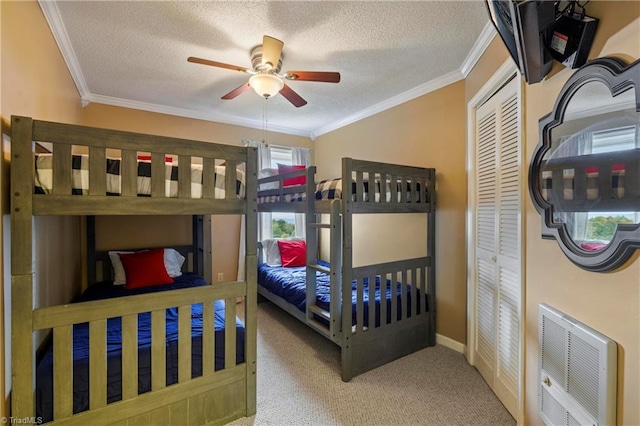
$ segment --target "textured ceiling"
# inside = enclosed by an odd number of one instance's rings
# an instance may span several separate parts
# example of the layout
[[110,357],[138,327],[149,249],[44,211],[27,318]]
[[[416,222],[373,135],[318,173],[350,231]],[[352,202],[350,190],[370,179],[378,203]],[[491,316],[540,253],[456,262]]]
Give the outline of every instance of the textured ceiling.
[[[484,1],[471,1],[351,2],[305,1],[269,2],[204,1],[188,2],[41,1],[41,5],[74,78],[84,102],[98,102],[263,128],[266,122],[268,129],[313,137],[464,77],[473,59],[493,37]],[[247,81],[249,76],[241,73],[187,62],[187,57],[193,56],[250,68],[249,50],[260,43],[265,34],[284,41],[282,70],[337,71],[342,75],[339,84],[296,81],[286,83],[309,103],[297,109],[280,95],[265,101],[251,90],[232,100],[220,100],[221,96]]]

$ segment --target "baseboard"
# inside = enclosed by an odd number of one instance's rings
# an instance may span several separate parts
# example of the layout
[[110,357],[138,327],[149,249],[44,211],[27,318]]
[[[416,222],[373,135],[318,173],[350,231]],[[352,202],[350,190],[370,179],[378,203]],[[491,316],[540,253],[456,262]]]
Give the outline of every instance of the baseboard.
[[463,344],[445,336],[436,333],[436,343],[446,347],[462,354],[466,353],[466,345]]

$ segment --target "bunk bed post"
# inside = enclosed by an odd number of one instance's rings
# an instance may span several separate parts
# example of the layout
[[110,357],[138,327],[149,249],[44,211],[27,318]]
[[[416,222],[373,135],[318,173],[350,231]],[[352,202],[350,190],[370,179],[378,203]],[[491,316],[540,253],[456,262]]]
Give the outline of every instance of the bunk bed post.
[[[352,177],[352,158],[342,158],[342,201],[343,233],[342,244],[343,248],[342,253],[342,301],[350,301],[352,297],[352,292],[351,283],[353,278],[352,245]],[[353,377],[352,366],[352,349],[351,345],[352,323],[352,303],[343,303],[342,318],[341,370],[342,381],[349,381]]]
[[436,342],[436,251],[435,243],[436,223],[436,196],[435,185],[436,173],[435,169],[430,169],[430,174],[428,183],[426,196],[431,197],[427,200],[430,204],[430,208],[427,219],[428,220],[427,229],[427,254],[430,260],[427,289],[428,305],[429,325],[428,346],[435,346]]
[[330,305],[330,331],[332,339],[337,342],[340,337],[340,323],[336,321],[341,318],[342,306],[342,257],[341,255],[342,241],[341,205],[340,200],[332,200],[330,212],[330,242],[331,246],[330,251],[330,263],[331,267],[330,276],[330,300],[336,301]]
[[245,300],[245,326],[246,330],[245,337],[246,392],[246,416],[250,416],[256,413],[257,397],[256,363],[257,359],[257,238],[257,225],[258,221],[257,212],[257,182],[258,166],[257,149],[253,147],[247,147],[246,176],[246,208],[245,219],[246,231],[245,236],[246,258],[246,286],[247,292]]
[[313,320],[313,313],[311,309],[316,303],[316,271],[310,267],[315,266],[319,257],[318,254],[318,245],[317,228],[312,228],[312,223],[316,223],[315,207],[315,167],[307,167],[305,182],[306,189],[305,200],[306,205],[305,210],[305,236],[307,249],[306,254],[306,316],[307,320]]
[[[34,161],[19,161],[11,161],[11,272],[12,276],[11,289],[11,320],[12,324],[11,345],[12,385],[11,402],[12,406],[11,417],[24,418],[33,416],[35,412],[33,395],[35,364],[33,342],[33,279],[34,275],[32,249],[32,186],[34,170]],[[13,116],[11,130],[11,155],[12,159],[32,158],[32,119]]]

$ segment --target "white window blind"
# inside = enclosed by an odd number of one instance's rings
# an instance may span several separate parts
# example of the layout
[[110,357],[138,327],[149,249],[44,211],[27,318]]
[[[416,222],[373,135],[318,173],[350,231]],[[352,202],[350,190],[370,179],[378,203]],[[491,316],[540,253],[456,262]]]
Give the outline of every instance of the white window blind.
[[592,154],[632,149],[638,147],[637,129],[636,126],[629,126],[613,129],[609,129],[592,133]]

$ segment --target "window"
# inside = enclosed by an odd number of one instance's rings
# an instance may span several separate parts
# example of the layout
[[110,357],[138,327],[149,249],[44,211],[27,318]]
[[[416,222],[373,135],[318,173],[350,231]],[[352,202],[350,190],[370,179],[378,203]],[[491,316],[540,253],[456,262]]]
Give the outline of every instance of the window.
[[[295,236],[295,213],[279,213],[275,212],[271,214],[272,216],[272,238],[283,238]],[[273,170],[278,168],[278,163],[282,164],[291,165],[293,164],[292,150],[290,148],[270,146],[271,163],[270,166]]]
[[[640,212],[599,212],[587,214],[586,240],[601,241],[607,243],[613,238],[618,223],[638,223],[640,220]],[[593,154],[627,150],[636,148],[637,144],[636,131],[636,126],[628,126],[609,130],[594,132],[592,135],[592,142],[591,153]]]

